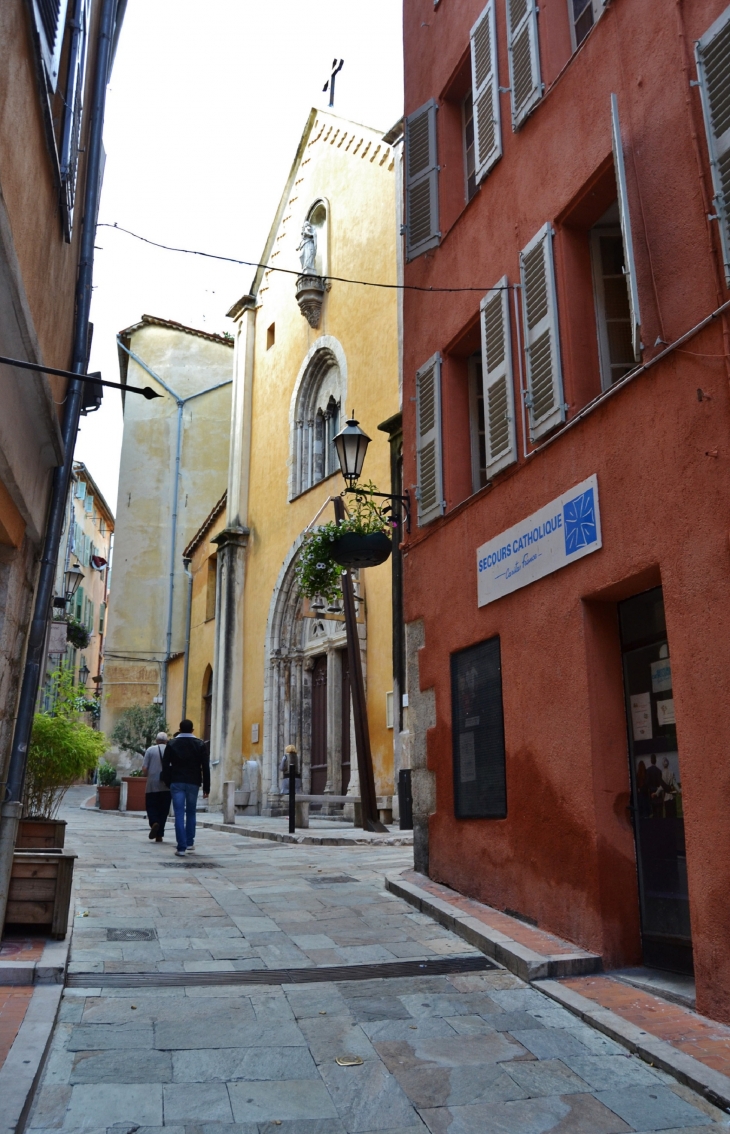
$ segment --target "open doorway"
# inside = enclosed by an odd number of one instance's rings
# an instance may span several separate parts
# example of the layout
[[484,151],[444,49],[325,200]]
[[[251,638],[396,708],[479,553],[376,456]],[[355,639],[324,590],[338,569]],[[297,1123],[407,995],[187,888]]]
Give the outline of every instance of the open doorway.
[[635,833],[639,888],[643,957],[645,965],[685,973],[693,972],[692,947],[684,827],[682,785],[673,700],[671,658],[667,636],[662,589],[657,587],[618,604],[629,744],[633,824]]

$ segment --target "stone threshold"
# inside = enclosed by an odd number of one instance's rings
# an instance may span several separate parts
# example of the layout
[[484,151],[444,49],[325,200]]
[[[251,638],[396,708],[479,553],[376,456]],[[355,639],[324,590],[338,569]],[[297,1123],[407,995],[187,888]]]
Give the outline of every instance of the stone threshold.
[[24,961],[17,959],[0,960],[0,986],[60,985],[64,983],[71,941],[71,925],[69,924],[66,936],[62,941],[50,940],[45,942],[41,956],[34,960]]
[[[725,1111],[730,1110],[730,1077],[654,1033],[663,1030],[660,1017],[661,1007],[669,1008],[670,1004],[658,996],[637,992],[644,1002],[641,1018],[646,1019],[647,1011],[656,1018],[656,1024],[652,1031],[640,1027],[624,1015],[605,1007],[601,1001],[609,998],[595,993],[592,999],[575,990],[582,983],[578,980],[565,983],[549,979],[533,981],[534,986],[579,1018],[641,1058],[652,1066],[660,1068]],[[708,1041],[703,1034],[725,1032],[726,1036],[717,1036],[716,1043],[720,1060],[730,1068],[730,1029],[698,1015],[689,1009],[672,1005],[673,1014],[684,1013],[684,1033],[687,1040],[700,1042],[706,1051],[712,1044],[712,1036]],[[620,984],[609,977],[601,977],[600,984]]]
[[542,979],[580,975],[600,971],[602,964],[600,956],[577,948],[573,945],[501,912],[460,894],[413,871],[386,874],[386,888],[503,965],[517,976],[528,982]]

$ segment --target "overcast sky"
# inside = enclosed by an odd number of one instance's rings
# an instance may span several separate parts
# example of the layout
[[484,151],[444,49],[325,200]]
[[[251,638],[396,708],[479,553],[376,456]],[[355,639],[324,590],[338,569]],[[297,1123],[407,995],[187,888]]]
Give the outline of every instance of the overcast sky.
[[[328,95],[321,93],[335,55],[346,60],[337,78],[335,112],[385,132],[402,114],[402,59],[401,0],[369,0],[367,6],[344,0],[205,0],[129,0],[108,97],[104,142],[107,155],[100,218],[166,244],[258,260],[311,106],[326,107]],[[98,229],[92,316],[94,335],[90,367],[118,382],[115,335],[146,312],[217,333],[234,329],[224,312],[250,287],[253,269],[152,249],[122,233]],[[101,410],[83,419],[75,455],[87,465],[111,507],[115,510],[123,423],[119,393],[107,389]]]

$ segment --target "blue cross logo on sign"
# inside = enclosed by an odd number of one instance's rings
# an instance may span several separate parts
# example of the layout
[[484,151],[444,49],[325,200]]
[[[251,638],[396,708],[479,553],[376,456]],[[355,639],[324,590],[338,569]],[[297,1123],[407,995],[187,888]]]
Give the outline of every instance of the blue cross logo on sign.
[[597,527],[594,502],[594,491],[592,487],[565,504],[563,508],[563,521],[566,556],[597,541]]

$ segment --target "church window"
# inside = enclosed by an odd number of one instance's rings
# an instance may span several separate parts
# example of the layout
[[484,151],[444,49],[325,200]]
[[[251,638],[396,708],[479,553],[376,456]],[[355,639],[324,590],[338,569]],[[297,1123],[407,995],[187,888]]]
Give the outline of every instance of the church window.
[[338,363],[330,350],[323,348],[314,355],[305,373],[299,388],[296,400],[293,439],[293,457],[292,498],[297,496],[338,471],[339,467],[333,440],[340,428],[342,397],[342,377]]

